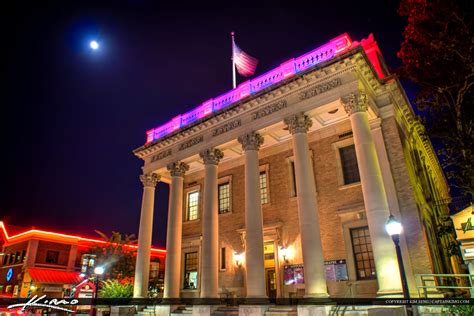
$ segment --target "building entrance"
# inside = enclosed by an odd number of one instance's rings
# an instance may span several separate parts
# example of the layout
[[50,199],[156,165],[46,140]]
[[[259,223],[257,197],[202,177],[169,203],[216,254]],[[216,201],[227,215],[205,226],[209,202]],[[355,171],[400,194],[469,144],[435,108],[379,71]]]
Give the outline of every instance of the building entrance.
[[274,242],[268,242],[264,244],[265,271],[266,293],[269,298],[273,298],[277,296],[277,284],[275,264],[275,249]]

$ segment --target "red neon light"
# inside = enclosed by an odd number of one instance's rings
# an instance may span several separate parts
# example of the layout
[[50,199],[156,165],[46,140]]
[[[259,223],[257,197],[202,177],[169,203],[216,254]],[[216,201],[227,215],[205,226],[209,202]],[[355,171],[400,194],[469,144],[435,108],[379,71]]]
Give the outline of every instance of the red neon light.
[[[11,236],[9,236],[3,221],[0,221],[0,226],[5,236],[8,241],[31,235],[39,235],[40,237],[67,240],[74,239],[77,241],[81,241],[97,243],[106,244],[106,241],[76,236],[59,233],[45,231],[41,230],[33,229]],[[151,251],[155,252],[166,253],[166,250],[157,248],[151,248]],[[139,247],[135,245],[124,245],[127,247],[136,249]]]

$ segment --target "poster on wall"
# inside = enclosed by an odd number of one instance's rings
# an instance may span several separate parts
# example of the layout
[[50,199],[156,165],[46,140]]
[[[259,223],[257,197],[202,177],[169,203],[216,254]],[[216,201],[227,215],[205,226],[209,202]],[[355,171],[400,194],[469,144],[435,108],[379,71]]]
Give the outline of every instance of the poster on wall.
[[304,269],[302,264],[296,264],[294,265],[288,265],[284,266],[284,284],[287,285],[300,284],[304,284]]
[[347,266],[346,263],[345,259],[341,259],[337,260],[325,261],[326,280],[331,281],[344,281],[348,280]]

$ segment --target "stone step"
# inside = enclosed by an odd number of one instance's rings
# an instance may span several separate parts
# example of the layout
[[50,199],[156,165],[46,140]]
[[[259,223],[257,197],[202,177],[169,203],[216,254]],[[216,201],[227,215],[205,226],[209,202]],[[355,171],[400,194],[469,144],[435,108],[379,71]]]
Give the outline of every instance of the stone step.
[[221,306],[216,309],[216,310],[212,312],[211,316],[238,316],[239,314],[239,308],[236,306]]
[[268,310],[265,313],[265,315],[278,316],[297,316],[297,308],[294,306],[270,306]]

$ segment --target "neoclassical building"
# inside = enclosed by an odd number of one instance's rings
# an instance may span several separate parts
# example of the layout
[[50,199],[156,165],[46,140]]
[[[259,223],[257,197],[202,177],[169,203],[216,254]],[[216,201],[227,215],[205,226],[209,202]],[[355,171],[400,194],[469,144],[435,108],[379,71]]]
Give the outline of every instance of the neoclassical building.
[[432,147],[397,78],[389,74],[378,47],[372,36],[358,43],[344,34],[302,56],[290,59],[274,69],[218,97],[208,100],[189,112],[173,118],[169,123],[148,131],[146,144],[133,151],[143,162],[143,190],[135,287],[135,297],[146,296],[151,241],[155,186],[159,180],[170,185],[164,298],[191,297],[212,298],[227,295],[250,298],[303,296],[310,297],[371,297],[402,294],[402,287],[394,244],[384,229],[390,213],[402,222],[401,246],[410,292],[416,296],[415,275],[426,273],[452,273],[457,264],[444,251],[449,240],[438,239],[436,228],[442,216],[448,215],[447,207],[434,202],[449,198],[447,185]]

